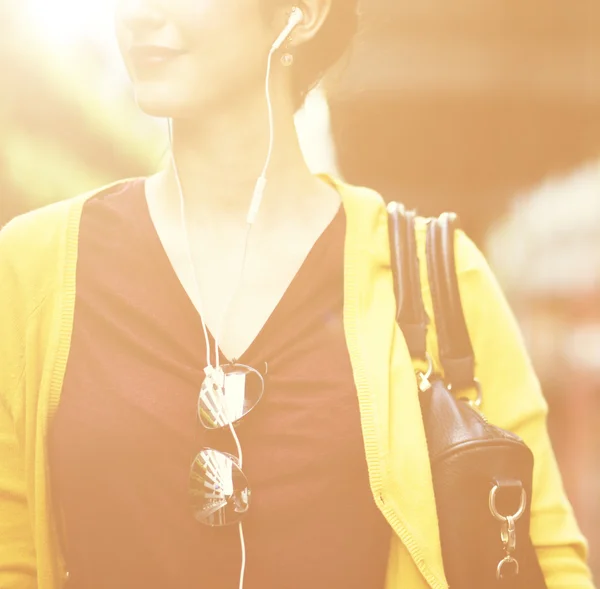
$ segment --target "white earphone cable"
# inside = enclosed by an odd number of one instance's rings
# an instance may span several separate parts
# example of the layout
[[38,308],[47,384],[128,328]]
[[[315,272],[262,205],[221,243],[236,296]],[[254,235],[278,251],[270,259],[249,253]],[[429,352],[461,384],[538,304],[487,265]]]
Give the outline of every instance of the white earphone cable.
[[[183,193],[179,172],[172,154],[172,162],[180,198],[180,209],[182,225],[189,263],[191,270],[198,309],[198,313],[200,317],[204,334],[206,350],[206,365],[211,367],[211,355],[210,342],[207,327],[203,316],[199,282],[193,259],[193,257],[186,218],[185,199]],[[243,529],[243,525],[240,521],[239,528],[242,561],[241,566],[239,589],[243,589],[244,583],[246,563],[246,549]],[[238,453],[238,465],[241,470],[243,461],[242,447],[238,435],[234,427],[230,422],[229,428],[235,442]],[[239,282],[241,283],[246,257],[250,232],[252,225],[248,224],[245,241],[242,263],[242,269]],[[219,343],[218,336],[215,340],[215,357],[216,362],[215,367],[219,366]],[[239,287],[239,283],[231,297],[226,307],[225,314],[233,300],[235,293]],[[169,120],[169,129],[171,134],[171,125]]]
[[[230,296],[226,305],[218,328],[215,335],[215,368],[220,367],[220,355],[219,344],[230,308],[241,286],[246,263],[250,234],[251,230],[260,206],[266,185],[266,176],[272,157],[274,146],[274,116],[270,90],[270,82],[273,56],[277,48],[273,47],[269,52],[266,76],[266,94],[269,123],[269,146],[266,161],[257,183],[249,209],[240,271],[238,281]],[[184,193],[179,172],[173,152],[173,134],[172,123],[169,118],[169,138],[171,146],[171,160],[179,194],[181,221],[193,282],[198,310],[203,329],[206,348],[206,366],[212,366],[211,359],[210,341],[206,324],[203,316],[200,286],[194,262],[187,221]],[[243,528],[243,524],[239,522],[239,530],[242,558],[240,576],[239,589],[243,589],[246,565],[246,548]],[[237,447],[238,455],[238,465],[242,469],[243,457],[241,443],[234,427],[231,423],[229,427]]]
[[236,286],[233,290],[225,308],[223,316],[223,320],[216,335],[216,365],[219,366],[219,344],[229,310],[241,285],[246,262],[250,233],[261,203],[267,181],[266,176],[272,157],[274,146],[274,118],[270,87],[272,60],[276,49],[272,48],[269,53],[268,58],[266,77],[265,91],[267,103],[269,124],[269,146],[266,161],[258,181],[256,187],[249,209],[245,239],[240,273],[238,282]]
[[[184,195],[181,181],[179,171],[174,158],[173,150],[171,148],[171,156],[172,164],[179,194],[180,211],[182,228],[186,245],[186,251],[191,271],[198,309],[198,313],[200,317],[204,334],[206,350],[206,362],[207,366],[211,366],[211,361],[210,344],[208,332],[203,316],[201,296],[199,283],[195,269],[188,229]],[[172,148],[173,136],[172,123],[170,118],[168,121],[169,129],[169,137]]]
[[270,82],[272,63],[273,57],[275,53],[275,49],[273,48],[269,51],[268,59],[265,91],[267,102],[269,121],[269,147],[265,164],[260,177],[266,178],[266,174],[272,158],[274,143],[274,115],[270,89]]
[[217,368],[220,364],[220,343],[223,331],[226,326],[226,320],[230,310],[230,308],[240,288],[243,281],[243,277],[246,263],[247,255],[252,224],[248,223],[246,228],[244,242],[241,266],[236,285],[232,290],[228,300],[224,308],[222,319],[215,335],[215,359]]
[[243,525],[240,521],[239,525],[239,529],[240,541],[242,557],[241,569],[240,576],[239,589],[243,589],[244,585],[245,572],[246,566],[246,556],[247,558],[245,540],[243,528]]
[[247,222],[250,226],[255,222],[264,194],[267,182],[266,176],[272,157],[274,145],[274,128],[275,124],[274,119],[273,107],[271,98],[270,85],[272,62],[273,57],[277,49],[274,45],[268,54],[265,90],[268,111],[269,129],[269,145],[267,155],[263,169],[256,183],[247,215]]

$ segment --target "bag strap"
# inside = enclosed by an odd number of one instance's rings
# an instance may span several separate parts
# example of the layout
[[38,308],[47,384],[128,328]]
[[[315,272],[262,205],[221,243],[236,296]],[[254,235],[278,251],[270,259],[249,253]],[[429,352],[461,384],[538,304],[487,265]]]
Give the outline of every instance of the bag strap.
[[[462,308],[455,265],[454,238],[458,222],[455,214],[445,213],[438,218],[429,219],[426,240],[427,270],[433,304],[440,358],[447,385],[456,392],[478,386],[474,375],[475,359]],[[396,319],[405,337],[412,359],[426,359],[426,334],[429,321],[424,306],[419,271],[419,260],[417,252],[414,211],[408,211],[399,203],[391,202],[388,206],[391,258],[397,304]]]
[[427,327],[429,322],[423,302],[420,277],[420,267],[418,258],[415,225],[415,211],[405,211],[404,206],[396,202],[390,202],[388,207],[391,259],[397,305],[396,320],[402,331],[406,340],[412,359],[426,360],[427,355],[426,344]]
[[455,257],[455,233],[458,223],[456,215],[452,213],[443,213],[440,217],[431,220],[428,226],[426,244],[428,274],[432,296],[440,359],[444,372],[446,384],[456,392],[479,386],[475,377],[475,358],[462,306],[457,277]]

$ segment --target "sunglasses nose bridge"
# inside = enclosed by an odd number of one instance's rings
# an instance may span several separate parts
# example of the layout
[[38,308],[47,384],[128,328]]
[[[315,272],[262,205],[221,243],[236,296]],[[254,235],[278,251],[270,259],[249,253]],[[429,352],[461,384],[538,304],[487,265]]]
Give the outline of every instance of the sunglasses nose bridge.
[[264,393],[264,379],[258,371],[248,366],[237,364],[231,364],[205,370],[206,376],[202,384],[198,400],[198,416],[201,423],[206,429],[220,429],[237,423],[256,407]]

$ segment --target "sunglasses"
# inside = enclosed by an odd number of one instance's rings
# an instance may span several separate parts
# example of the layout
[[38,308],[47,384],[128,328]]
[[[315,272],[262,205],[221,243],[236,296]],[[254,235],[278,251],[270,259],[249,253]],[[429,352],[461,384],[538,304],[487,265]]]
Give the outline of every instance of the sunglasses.
[[[249,509],[251,494],[247,478],[242,470],[241,460],[231,454],[210,448],[202,448],[196,456],[191,466],[189,481],[189,493],[193,515],[196,521],[209,526],[218,527],[239,523]],[[205,375],[198,398],[197,410],[199,421],[205,429],[214,431],[230,428],[238,446],[240,445],[233,428],[256,407],[264,394],[264,378],[260,372],[248,366],[236,363],[214,367],[208,366],[205,370]]]

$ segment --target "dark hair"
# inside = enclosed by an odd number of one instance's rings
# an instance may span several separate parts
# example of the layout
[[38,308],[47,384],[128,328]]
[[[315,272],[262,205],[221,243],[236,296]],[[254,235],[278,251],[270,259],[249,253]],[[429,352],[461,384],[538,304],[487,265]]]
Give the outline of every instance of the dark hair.
[[[333,0],[329,15],[316,35],[311,41],[296,49],[294,53],[293,78],[294,105],[296,110],[301,108],[308,93],[318,84],[329,69],[341,59],[349,48],[358,30],[359,19],[358,0]],[[273,0],[269,0],[270,6],[274,4]],[[275,2],[281,4],[281,0]]]

